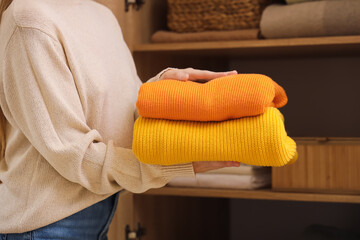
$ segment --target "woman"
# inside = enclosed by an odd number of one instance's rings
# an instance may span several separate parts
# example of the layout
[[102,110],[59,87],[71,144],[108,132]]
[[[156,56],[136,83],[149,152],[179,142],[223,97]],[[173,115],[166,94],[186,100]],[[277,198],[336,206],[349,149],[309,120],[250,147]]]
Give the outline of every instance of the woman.
[[[116,206],[117,192],[124,189],[137,193],[163,186],[176,176],[192,176],[196,173],[226,166],[238,166],[238,163],[197,163],[172,166],[158,166],[141,164],[136,158],[131,149],[133,126],[135,118],[135,104],[140,83],[132,57],[124,41],[118,23],[110,10],[92,0],[1,0],[0,54],[1,62],[0,101],[2,112],[2,157],[0,167],[0,239],[106,239],[106,233]],[[211,79],[237,72],[218,73],[189,69],[167,69],[149,81],[155,81],[165,78],[173,78],[179,80]]]

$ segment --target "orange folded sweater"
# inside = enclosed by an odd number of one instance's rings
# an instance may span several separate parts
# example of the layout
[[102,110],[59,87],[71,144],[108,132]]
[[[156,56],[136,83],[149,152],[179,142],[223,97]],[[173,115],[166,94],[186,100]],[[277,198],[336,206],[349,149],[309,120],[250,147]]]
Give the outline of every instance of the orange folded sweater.
[[270,78],[264,75],[258,74],[239,74],[228,76],[215,79],[206,83],[201,83],[189,81],[163,80],[156,82],[143,84],[140,89],[137,104],[138,111],[141,117],[176,120],[205,121],[220,121],[258,115],[264,113],[267,107],[274,107],[278,108],[284,106],[287,102],[287,97],[284,89]]

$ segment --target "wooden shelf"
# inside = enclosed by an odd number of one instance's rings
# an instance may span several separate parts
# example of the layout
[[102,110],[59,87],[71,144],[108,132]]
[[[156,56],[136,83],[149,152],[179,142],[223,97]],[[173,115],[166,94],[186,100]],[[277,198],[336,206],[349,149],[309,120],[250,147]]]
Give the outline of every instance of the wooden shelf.
[[142,194],[151,195],[176,196],[201,197],[226,198],[245,199],[275,200],[294,201],[328,202],[345,203],[360,203],[360,195],[327,194],[315,193],[300,193],[278,192],[271,191],[270,189],[260,190],[238,190],[216,189],[194,188],[185,188],[166,187],[158,189],[152,189]]
[[134,46],[134,54],[154,53],[171,54],[180,54],[197,53],[203,55],[222,55],[253,56],[259,55],[264,56],[268,55],[275,56],[289,55],[318,54],[325,55],[332,54],[355,54],[360,52],[360,36],[338,36],[334,37],[325,37],[303,38],[281,39],[254,40],[238,41],[201,42],[181,43],[170,43],[142,44]]

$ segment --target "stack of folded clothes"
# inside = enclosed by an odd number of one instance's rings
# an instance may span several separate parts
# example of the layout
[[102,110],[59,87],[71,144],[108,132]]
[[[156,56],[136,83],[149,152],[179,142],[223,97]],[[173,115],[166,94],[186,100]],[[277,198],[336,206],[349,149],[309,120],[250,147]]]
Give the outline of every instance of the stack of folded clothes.
[[297,159],[296,144],[286,133],[283,116],[277,108],[284,106],[287,102],[287,97],[282,87],[266,76],[258,74],[239,74],[215,79],[206,83],[201,83],[189,81],[163,80],[156,82],[143,84],[140,89],[137,104],[138,111],[141,117],[136,120],[134,128],[133,150],[138,159],[142,162],[149,164],[170,165],[186,163],[197,161],[236,161],[250,165],[263,166],[282,166],[293,162]]
[[242,189],[250,190],[251,189],[257,189],[270,186],[271,184],[271,168],[267,167],[251,166],[252,165],[241,164],[241,167],[229,167],[211,171],[204,173],[198,173],[195,178],[183,177],[178,177],[169,182],[168,186],[177,187],[194,187],[217,188]]
[[[360,1],[356,0],[309,1],[301,0],[301,3],[286,5],[273,4],[267,7],[262,14],[260,25],[261,34],[266,38],[282,38],[305,37],[331,36],[354,35],[360,35]],[[293,1],[287,0],[289,3],[300,2],[300,0]]]

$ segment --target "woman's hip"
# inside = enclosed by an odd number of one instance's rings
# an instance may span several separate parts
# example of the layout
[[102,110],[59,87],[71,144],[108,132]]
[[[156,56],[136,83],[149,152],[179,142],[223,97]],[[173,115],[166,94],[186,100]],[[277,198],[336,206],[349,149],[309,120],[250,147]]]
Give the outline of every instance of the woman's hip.
[[46,240],[50,239],[57,240],[107,240],[107,232],[110,224],[115,212],[119,193],[118,193],[111,196],[110,197],[66,218],[59,221],[38,229],[24,233],[18,234],[0,234],[0,240]]

